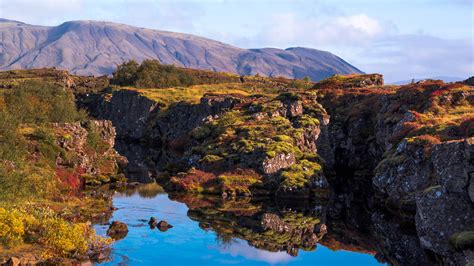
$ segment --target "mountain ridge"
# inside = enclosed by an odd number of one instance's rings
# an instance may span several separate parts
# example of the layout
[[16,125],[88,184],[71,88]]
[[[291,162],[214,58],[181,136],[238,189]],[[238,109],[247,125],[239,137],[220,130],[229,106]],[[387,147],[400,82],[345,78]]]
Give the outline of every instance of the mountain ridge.
[[259,74],[267,76],[281,76],[289,78],[302,78],[307,76],[316,81],[337,74],[364,73],[332,53],[311,48],[297,47],[292,47],[285,49],[267,48],[244,49],[232,45],[195,35],[143,28],[114,22],[87,20],[68,21],[56,26],[48,26],[32,25],[17,21],[5,19],[0,19],[0,70],[52,67],[68,70],[75,74],[82,75],[106,75],[111,74],[117,65],[125,61],[133,59],[140,62],[146,59],[158,59],[161,63],[185,67],[235,73],[243,75],[250,75]]

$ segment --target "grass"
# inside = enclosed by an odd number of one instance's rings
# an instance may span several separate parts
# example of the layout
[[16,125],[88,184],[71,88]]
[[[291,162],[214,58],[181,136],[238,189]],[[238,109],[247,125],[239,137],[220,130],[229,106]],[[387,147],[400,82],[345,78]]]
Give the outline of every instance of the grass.
[[200,85],[198,85],[187,87],[165,88],[161,89],[139,89],[128,87],[125,89],[136,90],[142,95],[164,106],[168,106],[173,103],[184,102],[192,104],[196,104],[200,102],[201,98],[206,94],[210,93],[219,95],[220,94],[234,94],[244,96],[248,96],[252,93],[250,89],[246,89],[244,85],[239,83],[233,83],[229,84]]

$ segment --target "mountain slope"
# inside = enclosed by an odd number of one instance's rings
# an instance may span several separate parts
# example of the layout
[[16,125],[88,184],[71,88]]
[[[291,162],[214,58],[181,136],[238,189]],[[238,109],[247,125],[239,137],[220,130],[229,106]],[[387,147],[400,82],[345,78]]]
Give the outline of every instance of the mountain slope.
[[146,59],[156,59],[165,64],[173,64],[178,66],[219,71],[232,72],[240,74],[260,74],[270,76],[281,76],[293,78],[301,78],[308,76],[315,80],[319,80],[335,74],[361,73],[362,72],[340,58],[328,52],[305,48],[289,48],[285,50],[269,48],[259,49],[243,49],[216,41],[192,35],[140,28],[117,23],[93,21],[75,21],[67,22],[55,27],[37,26],[0,18],[0,70],[48,67],[55,67],[68,70],[78,75],[99,75],[112,73],[116,65],[131,59],[139,61]]

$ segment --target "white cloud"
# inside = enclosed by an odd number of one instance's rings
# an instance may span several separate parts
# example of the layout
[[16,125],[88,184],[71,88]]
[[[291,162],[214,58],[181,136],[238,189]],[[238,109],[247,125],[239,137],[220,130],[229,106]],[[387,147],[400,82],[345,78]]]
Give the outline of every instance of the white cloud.
[[255,46],[274,46],[278,47],[299,46],[308,46],[312,47],[331,46],[362,45],[385,35],[396,32],[396,27],[387,22],[382,22],[365,14],[359,14],[346,16],[324,17],[301,17],[291,13],[273,15],[269,22],[265,24],[260,32],[255,37],[237,40],[237,43]]
[[254,247],[249,246],[248,244],[241,240],[234,243],[228,247],[225,248],[219,247],[219,251],[222,253],[226,253],[230,254],[235,257],[238,256],[242,256],[250,260],[258,261],[262,261],[272,265],[276,264],[280,264],[287,263],[293,259],[295,259],[285,252],[272,252],[258,249]]
[[361,51],[355,58],[354,63],[368,72],[382,72],[387,81],[393,81],[404,80],[412,78],[426,78],[440,76],[457,76],[461,78],[466,78],[474,74],[474,49],[472,40],[466,39],[449,40],[425,35],[400,35],[390,36],[372,43],[368,48]]
[[355,15],[346,17],[342,17],[336,18],[336,25],[344,27],[346,29],[354,29],[359,31],[369,36],[375,36],[382,33],[383,29],[380,23],[376,19],[371,18],[364,14]]

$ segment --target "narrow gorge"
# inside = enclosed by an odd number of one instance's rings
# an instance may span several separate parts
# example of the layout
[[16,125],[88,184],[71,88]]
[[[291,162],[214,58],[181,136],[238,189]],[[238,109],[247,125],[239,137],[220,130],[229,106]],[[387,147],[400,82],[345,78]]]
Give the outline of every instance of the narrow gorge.
[[[472,245],[474,185],[474,146],[472,117],[467,120],[463,114],[472,108],[474,101],[474,88],[467,84],[427,80],[403,86],[384,86],[382,75],[337,76],[317,83],[310,89],[304,90],[291,89],[291,85],[281,80],[262,78],[246,80],[223,91],[205,93],[197,99],[175,101],[157,96],[158,90],[123,89],[78,95],[79,103],[97,118],[111,120],[118,133],[118,151],[130,159],[125,171],[130,180],[142,182],[158,181],[169,193],[175,191],[218,195],[224,200],[249,198],[253,201],[268,199],[279,202],[303,201],[312,202],[328,202],[326,223],[330,231],[344,220],[345,226],[366,233],[380,260],[402,265],[441,263],[451,265],[461,265],[473,259]],[[345,240],[357,242],[358,238]]]
[[[23,154],[12,154],[10,149],[2,149],[1,173],[15,184],[0,182],[6,196],[20,198],[18,177],[28,184],[20,205],[0,209],[0,214],[23,225],[15,234],[9,233],[7,240],[18,246],[0,250],[0,264],[19,257],[22,263],[44,262],[56,264],[65,261],[120,264],[132,259],[151,263],[169,249],[157,249],[175,241],[188,244],[172,246],[188,248],[193,263],[202,251],[201,242],[218,243],[219,251],[208,251],[218,258],[232,247],[253,248],[252,252],[268,252],[286,260],[308,256],[304,261],[317,260],[318,252],[349,251],[355,256],[366,255],[359,263],[384,263],[392,265],[465,265],[474,260],[474,87],[471,80],[449,84],[438,80],[425,80],[403,86],[385,85],[380,74],[338,75],[318,82],[183,69],[147,62],[150,72],[130,73],[136,65],[127,62],[113,77],[80,77],[55,69],[24,70],[0,72],[0,108],[5,119],[18,119],[18,123],[2,131],[17,137],[8,140]],[[146,238],[155,227],[144,224],[157,212],[172,225],[159,230],[162,234]],[[120,237],[110,235],[112,225],[117,225]],[[26,205],[39,210],[31,214],[24,211]],[[45,174],[43,179],[32,173],[33,169]],[[16,223],[6,227],[15,233]],[[23,98],[32,99],[33,104],[22,102]],[[61,110],[60,120],[52,110]]]

